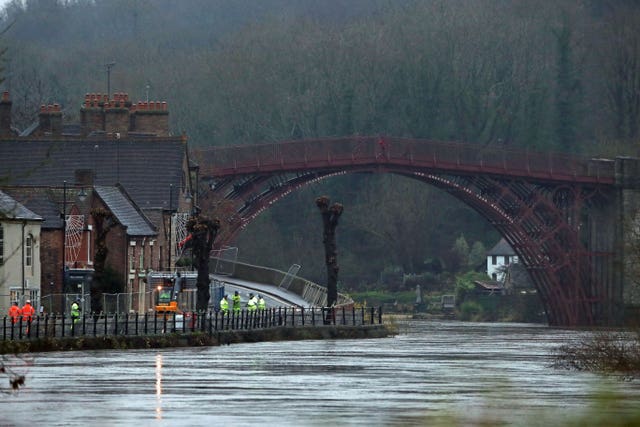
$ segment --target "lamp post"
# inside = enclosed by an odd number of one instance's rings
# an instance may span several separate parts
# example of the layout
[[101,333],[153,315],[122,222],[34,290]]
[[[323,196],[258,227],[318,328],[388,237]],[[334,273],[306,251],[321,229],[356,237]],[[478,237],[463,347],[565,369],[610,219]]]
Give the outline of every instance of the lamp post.
[[66,289],[66,276],[65,272],[66,266],[66,215],[67,187],[67,183],[66,179],[63,183],[63,207],[62,211],[61,216],[63,223],[62,232],[63,230],[62,259],[62,282],[61,280],[62,286],[61,292],[64,293]]
[[170,184],[169,187],[169,225],[168,248],[168,270],[170,271],[172,270],[172,266],[171,262],[172,258],[172,215],[173,209],[172,211],[173,197],[173,184]]
[[110,99],[110,79],[111,69],[117,64],[114,62],[109,63],[105,64],[105,66],[107,70],[107,98]]

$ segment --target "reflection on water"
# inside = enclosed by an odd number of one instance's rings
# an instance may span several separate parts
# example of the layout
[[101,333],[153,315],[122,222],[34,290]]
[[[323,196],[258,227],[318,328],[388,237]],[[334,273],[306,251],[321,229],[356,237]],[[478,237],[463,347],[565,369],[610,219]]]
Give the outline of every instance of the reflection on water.
[[543,419],[557,420],[582,414],[596,403],[596,393],[603,388],[616,393],[616,406],[603,409],[605,416],[631,411],[640,396],[640,383],[604,379],[595,375],[550,368],[550,354],[555,347],[588,333],[521,324],[490,324],[424,321],[411,321],[400,325],[401,334],[395,337],[371,340],[336,340],[256,343],[204,348],[38,354],[28,372],[27,386],[17,394],[3,396],[0,411],[0,425],[107,425],[122,424],[193,425],[216,424],[240,426],[260,424],[289,426],[358,425],[450,425],[453,419],[461,425],[479,420],[501,420],[506,424],[521,425],[540,424]]
[[162,354],[157,354],[155,357],[155,367],[156,389],[156,419],[161,421],[162,417]]

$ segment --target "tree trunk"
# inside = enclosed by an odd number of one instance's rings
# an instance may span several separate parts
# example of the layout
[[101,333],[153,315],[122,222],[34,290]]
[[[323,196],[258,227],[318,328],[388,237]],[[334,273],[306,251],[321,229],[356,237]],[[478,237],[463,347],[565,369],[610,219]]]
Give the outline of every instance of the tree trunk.
[[323,221],[323,242],[325,250],[325,261],[327,269],[327,306],[330,307],[337,303],[338,297],[337,285],[339,268],[337,260],[337,249],[335,239],[335,230],[338,224],[338,220],[343,210],[343,206],[337,202],[329,208],[329,198],[323,196],[316,199],[316,204],[321,213]]

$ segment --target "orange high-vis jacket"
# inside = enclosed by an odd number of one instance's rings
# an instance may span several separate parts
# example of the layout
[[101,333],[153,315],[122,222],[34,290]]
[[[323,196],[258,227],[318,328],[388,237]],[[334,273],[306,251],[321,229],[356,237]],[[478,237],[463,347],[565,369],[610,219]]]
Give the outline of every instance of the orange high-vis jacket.
[[32,320],[32,316],[35,314],[35,310],[31,304],[27,303],[22,307],[23,322],[28,322]]
[[12,305],[9,310],[9,315],[11,318],[13,323],[16,323],[21,314],[21,308],[16,305]]

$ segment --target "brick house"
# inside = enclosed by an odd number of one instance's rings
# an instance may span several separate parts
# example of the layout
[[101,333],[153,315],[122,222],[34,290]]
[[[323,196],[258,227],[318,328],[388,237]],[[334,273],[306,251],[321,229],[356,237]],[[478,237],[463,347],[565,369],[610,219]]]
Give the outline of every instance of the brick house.
[[[76,270],[92,270],[94,221],[89,214],[91,208],[101,205],[116,216],[122,229],[113,234],[120,235],[119,242],[109,242],[110,250],[126,241],[127,249],[115,250],[108,256],[112,268],[121,273],[128,293],[141,293],[140,258],[144,269],[172,269],[175,261],[176,231],[176,218],[186,216],[193,206],[192,195],[197,184],[197,169],[189,160],[186,136],[171,136],[169,129],[169,112],[165,102],[129,102],[127,94],[115,94],[111,100],[104,95],[87,94],[80,110],[80,124],[65,124],[60,106],[56,104],[41,107],[38,121],[15,137],[10,120],[10,101],[6,92],[0,101],[0,180],[22,202],[45,219],[43,223],[43,269],[42,273],[43,295],[69,292],[63,288],[62,251],[65,238],[60,214],[66,204],[67,213],[84,224],[78,236],[80,249],[75,248],[74,257],[70,257],[69,246],[65,252],[65,267]],[[82,191],[90,195],[84,203],[75,196]],[[138,301],[131,300],[131,309],[141,307]],[[133,258],[138,260],[136,269],[131,268]],[[62,196],[67,187],[67,200]]]

